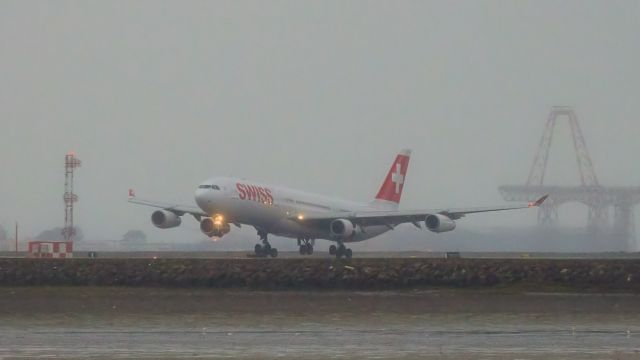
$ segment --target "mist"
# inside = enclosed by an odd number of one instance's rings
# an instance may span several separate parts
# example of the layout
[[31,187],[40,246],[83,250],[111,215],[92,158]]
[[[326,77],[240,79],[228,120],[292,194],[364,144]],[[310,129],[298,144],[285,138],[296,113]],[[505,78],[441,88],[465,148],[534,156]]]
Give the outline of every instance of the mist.
[[[9,231],[17,220],[26,239],[63,224],[64,155],[73,149],[84,164],[76,172],[75,191],[79,197],[74,218],[88,242],[99,244],[119,240],[129,230],[142,230],[150,243],[196,243],[206,241],[194,220],[187,217],[179,229],[156,230],[150,222],[151,209],[126,203],[128,188],[135,188],[139,197],[191,205],[196,184],[212,176],[235,176],[365,202],[373,198],[398,149],[413,148],[401,209],[415,209],[493,205],[505,203],[496,189],[501,184],[524,184],[551,105],[570,105],[576,110],[601,184],[639,186],[640,172],[633,155],[640,153],[638,112],[640,47],[640,4],[636,1],[422,1],[418,2],[344,1],[301,2],[191,1],[81,2],[2,1],[0,7],[0,160],[3,168],[0,224]],[[579,178],[568,130],[560,128],[554,137],[547,184],[579,184]],[[460,221],[457,230],[484,232],[499,227],[530,227],[536,223],[536,211],[471,216]],[[425,239],[425,250],[441,239],[407,225],[363,247],[374,250],[394,241]],[[255,230],[246,226],[209,245],[212,251],[255,241]],[[586,207],[572,204],[561,208],[560,222],[574,228],[585,224]]]

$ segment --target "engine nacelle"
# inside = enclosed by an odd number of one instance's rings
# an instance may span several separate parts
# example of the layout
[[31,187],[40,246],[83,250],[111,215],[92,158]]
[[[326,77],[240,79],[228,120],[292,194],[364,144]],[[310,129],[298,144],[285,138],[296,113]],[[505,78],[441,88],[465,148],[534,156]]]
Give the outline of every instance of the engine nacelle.
[[330,233],[331,237],[339,239],[347,239],[355,234],[356,228],[352,222],[348,220],[344,219],[335,219],[330,224]]
[[151,218],[152,223],[157,227],[163,229],[171,228],[179,226],[181,223],[181,217],[174,213],[166,210],[157,210],[152,213]]
[[456,225],[455,221],[445,215],[439,214],[433,214],[427,216],[425,220],[425,224],[428,229],[433,232],[438,233],[446,232],[451,231],[455,229]]
[[215,219],[207,217],[201,220],[200,224],[200,228],[202,232],[206,235],[210,237],[221,237],[226,234],[230,232],[230,226],[228,223],[224,223],[220,221],[216,221]]

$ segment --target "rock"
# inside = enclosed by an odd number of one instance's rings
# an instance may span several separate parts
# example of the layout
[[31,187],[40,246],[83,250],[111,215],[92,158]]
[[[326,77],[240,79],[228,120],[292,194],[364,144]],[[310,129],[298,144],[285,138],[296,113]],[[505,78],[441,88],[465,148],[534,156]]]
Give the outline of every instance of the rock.
[[349,262],[327,259],[258,259],[254,260],[212,259],[107,259],[0,259],[0,286],[49,285],[138,286],[213,287],[235,287],[293,289],[359,289],[416,288],[434,286],[463,287],[502,286],[517,284],[537,290],[541,285],[558,286],[570,289],[610,290],[640,293],[640,282],[634,281],[640,272],[640,260],[543,260],[457,259],[453,261],[433,259],[354,259]]

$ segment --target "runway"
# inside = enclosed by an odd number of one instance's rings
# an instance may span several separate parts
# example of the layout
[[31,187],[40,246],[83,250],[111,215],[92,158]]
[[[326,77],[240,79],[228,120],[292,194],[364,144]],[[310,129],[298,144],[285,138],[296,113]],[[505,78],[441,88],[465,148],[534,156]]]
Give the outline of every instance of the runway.
[[[354,258],[400,258],[435,259],[444,258],[452,254],[469,259],[640,259],[640,252],[591,252],[579,253],[557,252],[454,252],[408,251],[390,252],[368,251],[359,251],[354,253]],[[183,259],[248,259],[255,258],[252,251],[142,251],[87,251],[74,251],[74,258],[87,258],[90,252],[95,252],[98,258],[148,258]],[[280,251],[278,258],[294,259],[317,258],[335,258],[324,251],[317,251],[312,255],[301,255],[296,251]],[[4,251],[0,253],[0,258],[27,257],[26,252],[17,252]]]
[[2,288],[0,300],[0,359],[48,358],[85,359],[133,358],[138,359],[234,358],[255,359],[323,359],[327,358],[430,359],[637,359],[640,354],[640,315],[637,311],[640,300],[638,295],[594,295],[523,293],[504,293],[492,291],[346,292],[266,292],[232,290],[86,288],[59,287],[55,288]]

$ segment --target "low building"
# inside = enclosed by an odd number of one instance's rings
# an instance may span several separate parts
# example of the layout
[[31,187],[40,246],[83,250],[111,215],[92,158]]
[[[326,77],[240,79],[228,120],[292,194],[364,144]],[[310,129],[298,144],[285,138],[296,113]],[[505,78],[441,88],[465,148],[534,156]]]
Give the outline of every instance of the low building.
[[73,241],[28,241],[28,257],[33,258],[73,258]]

